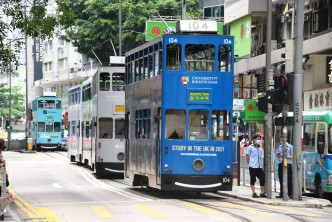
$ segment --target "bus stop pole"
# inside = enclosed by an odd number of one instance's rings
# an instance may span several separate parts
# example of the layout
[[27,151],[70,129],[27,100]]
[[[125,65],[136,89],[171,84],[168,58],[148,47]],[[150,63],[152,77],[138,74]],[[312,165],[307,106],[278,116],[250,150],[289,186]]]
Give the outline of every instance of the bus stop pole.
[[296,7],[296,23],[295,46],[294,69],[294,83],[293,92],[294,100],[293,98],[294,116],[294,130],[293,143],[294,147],[293,170],[293,200],[302,200],[302,137],[302,125],[303,97],[302,93],[303,89],[303,72],[302,68],[303,40],[304,13],[304,0],[297,0]]

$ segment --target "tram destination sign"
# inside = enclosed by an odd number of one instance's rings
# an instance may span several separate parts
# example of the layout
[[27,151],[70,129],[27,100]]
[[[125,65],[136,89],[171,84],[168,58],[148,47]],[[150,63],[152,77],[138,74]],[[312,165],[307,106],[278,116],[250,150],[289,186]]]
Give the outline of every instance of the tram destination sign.
[[177,32],[200,32],[217,33],[217,22],[215,21],[197,20],[179,20],[176,27],[177,28]]
[[190,91],[189,97],[190,95],[190,101],[203,101],[205,102],[210,101],[210,92],[206,91],[207,92],[199,91]]

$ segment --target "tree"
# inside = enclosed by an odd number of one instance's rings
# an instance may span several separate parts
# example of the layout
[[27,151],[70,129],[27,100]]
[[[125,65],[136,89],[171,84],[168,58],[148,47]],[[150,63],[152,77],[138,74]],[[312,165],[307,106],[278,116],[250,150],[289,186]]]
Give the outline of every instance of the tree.
[[[19,119],[23,118],[24,110],[25,112],[24,102],[25,96],[18,91],[20,91],[22,87],[18,86],[13,86],[12,88],[11,103],[12,107],[11,108],[11,118],[14,119]],[[9,89],[6,85],[8,84],[6,83],[1,83],[0,86],[0,116],[3,116],[5,119],[9,119]]]
[[[65,25],[66,33],[65,39],[72,42],[74,46],[78,47],[78,52],[82,54],[86,54],[91,58],[95,59],[94,51],[105,66],[109,63],[109,56],[114,55],[113,49],[110,40],[112,40],[118,52],[119,39],[118,41],[119,33],[119,0],[61,0],[62,6],[59,12],[63,12],[67,15],[69,11],[73,13],[71,18],[73,23]],[[158,12],[162,16],[176,16],[181,14],[182,1],[176,0],[122,0],[123,34],[123,53],[145,42],[145,22],[153,15],[157,16]],[[198,8],[200,0],[187,0],[187,14],[193,16],[198,16],[203,13]]]
[[[46,7],[49,1],[50,0],[37,0],[33,1],[34,5],[27,7],[28,14],[25,10],[26,7],[24,1],[18,0],[0,0],[0,18],[0,75],[5,75],[6,72],[10,72],[15,74],[15,71],[20,64],[17,58],[24,43],[24,36],[43,39],[53,36],[55,28],[61,25],[65,25],[72,22],[72,13],[68,11],[63,11],[60,13],[56,12],[51,14],[48,12]],[[8,40],[9,34],[19,31],[22,37],[17,36]],[[56,0],[59,10],[63,7],[61,0]]]

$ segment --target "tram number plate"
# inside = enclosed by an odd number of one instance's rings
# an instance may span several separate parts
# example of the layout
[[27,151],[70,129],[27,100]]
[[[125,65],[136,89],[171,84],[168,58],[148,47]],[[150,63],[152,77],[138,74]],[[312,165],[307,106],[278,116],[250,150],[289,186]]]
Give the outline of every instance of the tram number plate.
[[230,183],[230,178],[224,177],[223,179],[223,183]]
[[126,112],[125,111],[125,106],[123,105],[115,105],[115,112],[122,113]]

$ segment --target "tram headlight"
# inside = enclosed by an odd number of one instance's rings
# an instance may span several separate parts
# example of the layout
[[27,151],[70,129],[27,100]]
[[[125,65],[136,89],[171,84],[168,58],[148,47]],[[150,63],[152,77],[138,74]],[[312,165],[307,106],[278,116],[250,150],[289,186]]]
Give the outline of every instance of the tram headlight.
[[118,160],[123,161],[124,159],[124,153],[122,152],[118,153],[117,156]]
[[327,180],[327,185],[332,185],[332,175],[328,175],[327,179],[326,182]]
[[195,171],[201,171],[203,170],[205,166],[204,161],[200,159],[197,159],[193,161],[193,167]]

